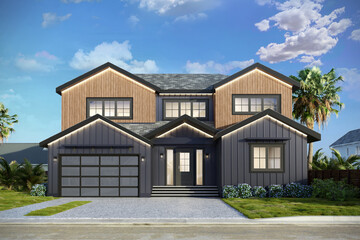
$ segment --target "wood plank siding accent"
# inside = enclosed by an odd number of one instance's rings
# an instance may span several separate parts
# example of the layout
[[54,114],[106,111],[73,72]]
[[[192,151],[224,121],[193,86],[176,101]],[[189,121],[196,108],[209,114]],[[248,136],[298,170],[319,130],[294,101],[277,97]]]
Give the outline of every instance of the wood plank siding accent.
[[156,97],[155,92],[146,87],[142,86],[122,75],[113,71],[109,69],[109,68],[99,73],[94,75],[88,79],[86,79],[81,82],[62,91],[62,131],[86,119],[86,98],[97,97],[101,98],[112,97],[133,97],[133,119],[130,120],[122,119],[112,121],[117,122],[134,122],[138,123],[145,122],[155,122],[156,118]]
[[223,128],[246,119],[253,115],[232,115],[232,94],[281,94],[281,114],[291,119],[292,117],[292,88],[287,84],[281,82],[281,80],[276,80],[257,71],[252,72],[240,78],[226,84],[215,89],[214,103],[215,121],[215,128]]

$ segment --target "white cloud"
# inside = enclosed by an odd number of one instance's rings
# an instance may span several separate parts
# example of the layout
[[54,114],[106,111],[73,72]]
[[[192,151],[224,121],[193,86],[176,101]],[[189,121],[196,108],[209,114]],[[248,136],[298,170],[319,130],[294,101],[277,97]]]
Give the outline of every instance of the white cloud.
[[12,105],[16,103],[18,104],[22,102],[20,101],[23,101],[23,97],[19,94],[17,93],[12,89],[7,89],[9,90],[2,91],[0,94],[0,99],[2,103],[4,103],[5,106]]
[[158,71],[158,68],[154,60],[149,60],[141,61],[133,59],[131,51],[131,46],[127,40],[122,43],[118,43],[117,41],[110,42],[112,43],[104,42],[98,45],[92,50],[88,52],[84,52],[84,50],[80,49],[76,52],[70,62],[70,66],[75,69],[84,70],[88,70],[99,66],[107,62],[110,62],[128,71],[135,73],[154,73]]
[[70,14],[70,13],[63,16],[57,16],[56,13],[52,13],[48,12],[49,13],[43,13],[43,18],[42,27],[45,28],[49,26],[57,23],[60,22],[64,21],[70,18],[72,14]]
[[94,0],[60,0],[64,3],[76,3],[87,2],[91,2]]
[[360,101],[360,96],[359,92],[360,88],[360,73],[359,69],[355,68],[338,68],[336,70],[339,75],[343,76],[344,80],[342,84],[343,90],[348,93],[346,94],[351,98]]
[[263,6],[267,4],[272,4],[275,2],[272,0],[255,0],[255,1],[258,5]]
[[4,78],[0,78],[0,81],[2,81],[10,83],[22,83],[32,81],[32,77],[28,76],[15,76],[17,77]]
[[187,14],[182,16],[176,17],[174,21],[177,22],[185,22],[194,21],[200,19],[206,19],[207,17],[208,16],[204,13],[197,13],[195,14]]
[[[322,16],[320,12],[323,6],[322,4],[323,0],[289,0],[282,3],[271,1],[259,1],[264,5],[269,3],[275,6],[279,12],[273,16],[263,20],[256,24],[260,31],[265,31],[269,29],[271,25],[266,25],[266,21],[273,22],[275,27],[282,30],[286,30],[285,39],[283,43],[270,43],[266,46],[262,46],[257,52],[261,60],[273,63],[290,60],[303,55],[310,57],[319,56],[325,54],[337,44],[338,40],[337,35],[345,31],[352,24],[350,19],[342,19],[337,22],[333,22],[339,15],[345,12],[344,7],[333,10],[329,15]],[[320,60],[314,60],[309,64],[318,66],[322,64]]]
[[269,24],[269,20],[265,19],[260,22],[255,24],[256,27],[261,31],[266,31],[270,28]]
[[138,24],[140,20],[137,16],[133,15],[128,18],[128,23],[129,21],[130,25],[134,27]]
[[335,36],[343,32],[349,27],[352,25],[352,21],[349,19],[342,19],[338,22],[335,22],[331,23],[328,29],[330,35]]
[[299,61],[305,63],[313,62],[314,61],[314,57],[312,56],[307,56],[305,55],[304,57],[303,55]]
[[235,69],[242,69],[251,65],[254,63],[254,59],[249,59],[251,60],[243,61],[231,61],[223,64],[214,62],[215,61],[209,61],[205,63],[202,64],[198,62],[192,62],[188,60],[185,67],[187,73],[219,73],[226,74]]
[[30,58],[23,56],[21,56],[16,59],[15,64],[19,69],[26,71],[41,71],[48,72],[52,70],[53,68],[53,67],[47,64],[41,62],[36,59],[32,58]]
[[355,31],[354,29],[349,37],[351,39],[356,41],[360,41],[360,29],[356,29]]
[[49,60],[57,60],[57,57],[56,56],[51,54],[48,52],[43,50],[43,51],[38,52],[34,55],[37,57],[41,57]]

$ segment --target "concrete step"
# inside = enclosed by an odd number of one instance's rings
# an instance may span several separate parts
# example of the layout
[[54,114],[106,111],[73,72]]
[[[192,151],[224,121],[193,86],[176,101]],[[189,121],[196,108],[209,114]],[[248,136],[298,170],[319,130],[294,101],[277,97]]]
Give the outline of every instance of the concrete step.
[[152,197],[219,197],[219,195],[217,194],[193,194],[195,193],[189,194],[172,194],[169,193],[165,194],[151,194]]
[[218,187],[216,186],[153,186],[152,192],[151,196],[156,197],[219,197]]

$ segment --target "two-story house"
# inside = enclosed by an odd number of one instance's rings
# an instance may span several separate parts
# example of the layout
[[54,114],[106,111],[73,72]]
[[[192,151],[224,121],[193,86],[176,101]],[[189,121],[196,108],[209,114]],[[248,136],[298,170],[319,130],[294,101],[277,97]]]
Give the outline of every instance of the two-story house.
[[330,145],[330,148],[334,148],[334,149],[338,150],[341,155],[342,156],[346,158],[350,157],[352,155],[360,155],[360,129],[356,129],[348,132],[340,138]]
[[243,183],[264,186],[294,182],[307,183],[307,143],[320,140],[321,135],[292,120],[292,92],[299,87],[299,83],[269,68],[257,63],[230,76],[215,74],[132,74],[110,63],[107,63],[58,87],[55,91],[62,97],[62,132],[55,135],[41,142],[40,146],[48,148],[49,181],[48,186],[49,195],[60,196],[136,196],[144,197],[155,196],[217,196],[224,185]]

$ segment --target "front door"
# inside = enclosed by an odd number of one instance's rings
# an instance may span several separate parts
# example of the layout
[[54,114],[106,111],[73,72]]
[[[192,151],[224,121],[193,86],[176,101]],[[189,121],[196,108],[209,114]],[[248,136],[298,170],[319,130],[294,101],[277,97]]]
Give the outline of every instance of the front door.
[[191,150],[178,150],[176,153],[176,164],[175,168],[176,176],[176,185],[183,186],[194,186],[195,184],[195,180],[194,176],[195,168],[193,157],[193,154]]

